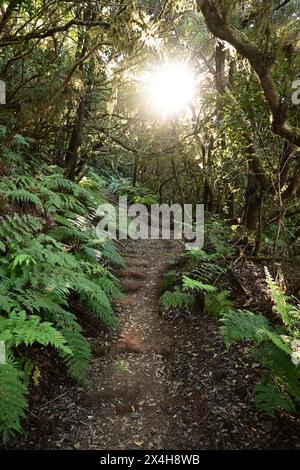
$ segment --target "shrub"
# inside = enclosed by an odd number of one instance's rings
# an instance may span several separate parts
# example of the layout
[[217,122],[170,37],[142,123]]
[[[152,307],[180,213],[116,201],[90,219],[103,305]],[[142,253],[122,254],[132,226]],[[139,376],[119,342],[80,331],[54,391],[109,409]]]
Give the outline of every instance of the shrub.
[[295,403],[300,400],[300,325],[299,321],[300,315],[300,309],[291,303],[291,299],[282,292],[266,270],[267,281],[274,304],[274,310],[279,316],[282,325],[273,328],[265,316],[246,311],[230,311],[224,315],[222,329],[227,347],[236,342],[243,341],[251,341],[254,345],[251,352],[255,359],[261,363],[265,371],[261,382],[254,388],[256,404],[259,410],[273,417],[278,410],[292,413],[295,409]]
[[26,369],[24,362],[19,360],[19,349],[22,344],[22,352],[34,343],[55,348],[64,362],[71,377],[80,383],[86,383],[90,356],[90,348],[71,306],[71,299],[76,298],[83,308],[98,316],[105,323],[111,325],[118,324],[110,303],[111,298],[122,295],[117,279],[110,272],[110,264],[125,264],[112,242],[103,243],[96,238],[92,222],[97,204],[97,178],[90,177],[90,185],[80,185],[66,179],[56,167],[41,168],[37,175],[29,166],[24,164],[21,168],[22,174],[15,173],[1,177],[0,194],[2,212],[0,216],[0,249],[2,253],[0,260],[0,340],[6,341],[7,363],[0,365],[0,432],[6,441],[10,433],[21,431],[20,420],[24,415],[27,406],[28,386],[33,368]]

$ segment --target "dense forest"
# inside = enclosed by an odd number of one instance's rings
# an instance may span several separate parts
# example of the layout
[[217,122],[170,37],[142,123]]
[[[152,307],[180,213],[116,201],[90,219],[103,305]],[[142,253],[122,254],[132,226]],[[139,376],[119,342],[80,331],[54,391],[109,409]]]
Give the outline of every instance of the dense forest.
[[[296,0],[0,0],[0,448],[7,449],[300,449],[300,2]],[[178,222],[172,211],[198,206],[204,209],[204,230],[202,246],[187,243],[187,232],[197,226],[196,210],[184,224],[182,237],[174,236]],[[170,236],[150,237],[153,221],[146,215],[146,236],[141,236],[141,212],[170,207]],[[131,224],[132,237],[124,235],[119,218],[112,221],[114,237],[98,232],[104,208],[121,213],[120,199],[131,207],[125,218],[126,231]]]

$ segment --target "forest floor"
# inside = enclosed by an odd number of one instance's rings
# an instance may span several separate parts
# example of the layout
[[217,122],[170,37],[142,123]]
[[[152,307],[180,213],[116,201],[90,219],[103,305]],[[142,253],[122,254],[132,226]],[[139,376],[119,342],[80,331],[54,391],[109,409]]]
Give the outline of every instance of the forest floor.
[[178,450],[227,449],[291,449],[300,448],[300,418],[281,417],[276,422],[257,413],[250,391],[262,372],[243,345],[226,350],[219,328],[220,324],[216,319],[200,314],[182,314],[163,311],[159,305],[159,290],[163,274],[168,269],[170,261],[182,251],[182,245],[174,240],[122,241],[121,250],[128,264],[120,273],[122,286],[128,294],[126,298],[116,302],[115,309],[121,321],[122,328],[119,332],[89,327],[89,338],[94,350],[89,383],[86,388],[72,385],[66,380],[56,381],[41,398],[31,405],[29,419],[25,425],[27,433],[24,437],[14,439],[9,443],[8,448],[47,449],[169,449]]

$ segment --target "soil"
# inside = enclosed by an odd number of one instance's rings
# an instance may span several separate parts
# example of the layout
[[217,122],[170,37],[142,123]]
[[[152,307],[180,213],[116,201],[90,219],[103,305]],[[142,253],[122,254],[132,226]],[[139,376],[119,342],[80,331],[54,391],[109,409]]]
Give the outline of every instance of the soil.
[[[133,449],[199,450],[206,449],[300,449],[300,418],[285,416],[272,420],[256,412],[251,392],[261,373],[259,365],[254,362],[244,344],[226,351],[218,320],[204,315],[201,311],[192,313],[188,312],[163,311],[159,304],[158,294],[163,275],[170,263],[183,249],[181,242],[161,240],[122,241],[121,250],[127,261],[127,267],[120,272],[120,280],[127,294],[126,298],[116,302],[115,308],[122,325],[120,331],[90,328],[89,339],[93,348],[93,358],[90,370],[90,380],[86,388],[75,385],[66,380],[55,380],[48,388],[48,392],[31,405],[28,419],[25,424],[26,435],[10,440],[7,448],[22,449],[120,449],[124,450]],[[248,292],[249,298],[256,293]]]

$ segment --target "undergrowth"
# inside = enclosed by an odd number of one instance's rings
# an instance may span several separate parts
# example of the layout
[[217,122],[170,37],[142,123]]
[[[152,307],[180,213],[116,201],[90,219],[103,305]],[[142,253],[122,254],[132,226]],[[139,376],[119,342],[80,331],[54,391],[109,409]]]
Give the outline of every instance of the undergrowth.
[[[1,147],[6,161],[5,171],[1,178],[0,186],[0,340],[5,343],[6,360],[0,367],[0,432],[5,442],[11,434],[21,431],[21,421],[27,408],[28,392],[34,368],[30,358],[30,346],[37,343],[42,347],[51,346],[56,349],[71,378],[82,384],[86,383],[91,350],[80,325],[80,309],[97,316],[107,325],[118,325],[111,306],[111,298],[122,296],[119,285],[110,268],[111,264],[125,264],[112,242],[102,242],[96,238],[93,224],[97,206],[103,199],[103,192],[96,174],[90,174],[80,185],[66,179],[59,168],[39,165],[38,170],[33,158],[28,164],[22,154],[22,147],[27,148],[28,141],[23,138],[10,148]],[[28,352],[28,359],[24,362],[24,346]],[[19,352],[22,346],[22,361]],[[71,307],[76,304],[76,311]]]
[[133,187],[131,179],[127,178],[116,178],[111,176],[107,182],[109,191],[119,197],[126,196],[130,204],[142,204],[148,206],[152,204],[157,204],[158,200],[155,194],[151,193],[151,191],[140,183],[138,183]]
[[225,257],[233,252],[231,248],[227,249],[230,239],[224,239],[226,229],[219,230],[221,223],[214,220],[209,224],[205,250],[192,250],[185,253],[183,267],[179,270],[174,269],[166,274],[162,285],[161,302],[164,307],[170,309],[187,307],[194,308],[198,311],[215,316],[222,322],[221,328],[227,348],[237,342],[251,343],[255,346],[249,349],[256,361],[260,363],[264,372],[262,379],[254,388],[254,398],[258,410],[274,418],[278,411],[285,413],[295,413],[300,397],[300,305],[296,306],[295,301],[281,290],[271,276],[267,268],[265,268],[266,279],[275,315],[275,325],[271,325],[269,320],[262,314],[237,309],[232,299],[226,274],[230,267]]

